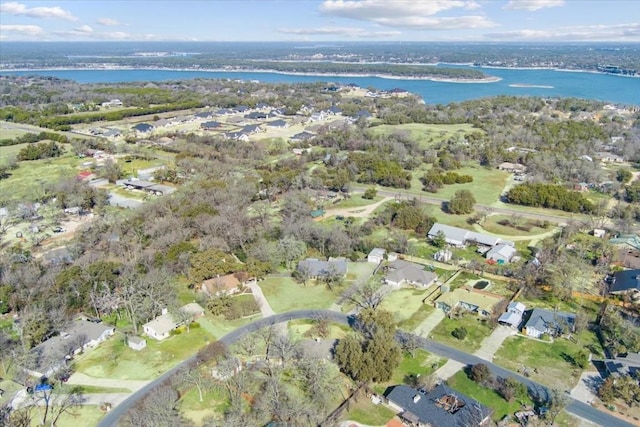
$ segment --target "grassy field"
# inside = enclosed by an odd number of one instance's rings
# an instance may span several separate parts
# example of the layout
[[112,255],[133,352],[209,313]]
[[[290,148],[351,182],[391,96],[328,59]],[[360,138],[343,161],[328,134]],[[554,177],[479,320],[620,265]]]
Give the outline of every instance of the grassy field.
[[346,199],[342,199],[339,203],[334,204],[330,204],[325,207],[328,209],[344,209],[360,207],[365,207],[378,202],[384,198],[381,196],[377,196],[372,199],[366,199],[362,198],[362,193],[357,193]]
[[[486,232],[507,236],[524,236],[540,234],[548,232],[554,229],[553,227],[545,228],[534,226],[528,231],[519,230],[513,227],[501,225],[498,222],[502,220],[508,220],[513,221],[513,216],[501,215],[490,215],[481,225]],[[519,219],[518,224],[525,226],[526,224],[532,220],[523,219]]]
[[563,390],[574,388],[581,374],[582,369],[574,365],[571,359],[580,351],[586,348],[601,349],[596,336],[591,332],[585,331],[576,335],[579,343],[574,343],[566,339],[560,338],[551,343],[527,338],[520,336],[510,337],[506,339],[501,347],[495,354],[494,362],[508,369],[515,371],[525,367],[532,371],[535,367],[538,372],[531,372],[531,378],[543,384]]
[[323,284],[315,284],[310,282],[305,286],[296,282],[292,278],[286,277],[272,277],[260,282],[260,286],[265,296],[273,309],[276,313],[281,313],[293,310],[310,308],[327,309],[336,299],[338,294],[332,292]]
[[224,412],[228,405],[226,393],[222,389],[213,388],[203,393],[203,402],[199,402],[199,394],[196,388],[192,387],[182,393],[178,405],[179,409],[187,419],[191,420],[198,426],[203,425],[204,418],[211,416],[221,416]]
[[369,426],[383,426],[395,416],[395,412],[384,404],[374,405],[370,399],[366,398],[366,396],[360,396],[358,400],[352,402],[348,411],[347,411],[342,415],[341,419],[344,420],[354,421]]
[[12,190],[0,192],[0,205],[10,200],[33,200],[35,196],[45,192],[43,187],[48,184],[53,183],[63,178],[70,178],[76,175],[78,171],[76,168],[80,161],[74,156],[69,153],[59,158],[19,162],[19,167],[9,172],[9,177],[2,180],[2,188]]
[[492,419],[495,421],[499,421],[507,415],[511,416],[520,409],[521,404],[532,405],[532,401],[527,397],[520,400],[514,398],[512,402],[508,402],[503,398],[493,389],[481,386],[470,379],[464,371],[460,371],[448,380],[447,384],[452,388],[474,399],[493,410]]
[[428,296],[431,290],[421,290],[410,288],[404,288],[392,292],[385,297],[380,307],[393,313],[395,320],[401,329],[408,330],[412,330],[434,310],[434,307],[423,304],[422,300]]
[[424,171],[419,171],[415,173],[412,182],[411,192],[416,192],[428,196],[450,200],[457,190],[469,190],[474,196],[478,204],[491,205],[498,200],[504,188],[509,177],[508,173],[494,169],[490,169],[477,165],[470,165],[454,171],[461,175],[469,175],[473,177],[473,182],[462,184],[445,185],[434,194],[421,191],[422,184],[419,180],[423,175]]
[[[289,321],[287,324],[290,336],[294,339],[304,340],[310,338],[304,334],[313,327],[315,322],[304,319]],[[325,338],[330,339],[339,339],[344,337],[351,329],[344,325],[334,324],[333,323],[329,325],[329,335]]]
[[[4,158],[15,156],[17,156],[18,152],[30,144],[26,143],[23,143],[25,144],[19,144],[8,146],[1,146],[0,149],[0,160]],[[1,139],[4,139],[4,131],[3,129],[3,134]]]
[[476,132],[485,133],[482,130],[475,128],[470,124],[455,124],[451,125],[443,124],[432,124],[410,123],[409,124],[389,125],[382,125],[373,127],[369,129],[372,134],[378,136],[378,135],[387,136],[396,133],[407,133],[411,139],[419,143],[422,148],[427,148],[432,146],[437,143],[453,138],[459,137],[463,137],[471,133]]
[[79,356],[76,360],[76,370],[97,378],[148,380],[153,379],[173,366],[187,358],[209,342],[213,341],[214,337],[204,328],[196,328],[192,327],[189,333],[185,331],[160,342],[150,338],[147,339],[147,347],[140,351],[131,350],[125,343],[124,334],[118,333],[99,347]]
[[[465,351],[471,353],[479,349],[481,344],[482,340],[491,334],[492,328],[485,322],[480,321],[476,316],[469,314],[455,319],[451,319],[447,317],[440,322],[432,332],[433,339],[451,346]],[[452,335],[452,331],[459,327],[465,327],[468,333],[464,340],[459,340]]]
[[348,267],[348,271],[346,279],[348,281],[360,281],[358,282],[366,281],[372,274],[377,264],[366,262],[349,262]]
[[218,339],[239,327],[258,319],[261,317],[260,313],[257,313],[251,317],[233,320],[227,320],[220,316],[208,316],[198,319],[198,323],[208,332],[214,337]]
[[[55,424],[56,427],[68,427],[91,426],[97,426],[100,420],[104,417],[105,413],[101,412],[97,406],[93,405],[87,405],[72,409],[72,413],[63,413]],[[34,427],[40,425],[41,418],[40,413],[36,411],[36,415],[30,424]]]

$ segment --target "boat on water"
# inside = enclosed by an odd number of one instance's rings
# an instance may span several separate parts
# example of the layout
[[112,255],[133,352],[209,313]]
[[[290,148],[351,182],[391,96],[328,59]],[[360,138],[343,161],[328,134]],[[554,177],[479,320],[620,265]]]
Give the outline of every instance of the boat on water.
[[554,87],[555,86],[545,85],[544,85],[524,84],[510,84],[507,86],[517,88],[534,88],[549,89],[553,89]]

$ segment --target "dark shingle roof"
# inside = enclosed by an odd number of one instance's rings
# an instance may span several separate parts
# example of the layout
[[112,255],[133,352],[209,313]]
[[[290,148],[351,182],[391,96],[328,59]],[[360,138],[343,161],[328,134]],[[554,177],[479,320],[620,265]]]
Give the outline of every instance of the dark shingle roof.
[[481,421],[490,416],[492,412],[488,407],[480,404],[475,400],[442,384],[438,386],[428,393],[424,393],[406,385],[397,385],[385,394],[388,400],[403,408],[405,412],[401,416],[407,419],[417,419],[420,423],[436,426],[459,427],[475,425],[480,425]]
[[614,275],[613,282],[610,289],[610,292],[623,292],[635,289],[640,291],[640,270],[636,269],[637,270],[629,270],[616,272]]

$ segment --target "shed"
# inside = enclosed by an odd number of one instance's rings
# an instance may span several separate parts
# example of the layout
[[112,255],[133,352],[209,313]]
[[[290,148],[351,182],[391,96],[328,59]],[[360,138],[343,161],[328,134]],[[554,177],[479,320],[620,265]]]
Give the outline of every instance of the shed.
[[146,339],[143,338],[138,336],[128,336],[127,339],[127,343],[130,348],[134,350],[139,351],[145,348],[147,344]]

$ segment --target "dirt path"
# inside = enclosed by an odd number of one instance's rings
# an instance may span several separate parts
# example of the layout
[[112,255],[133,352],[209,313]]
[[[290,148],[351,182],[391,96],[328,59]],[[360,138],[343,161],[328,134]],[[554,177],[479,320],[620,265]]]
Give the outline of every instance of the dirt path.
[[111,388],[126,388],[134,392],[140,389],[151,381],[114,379],[96,378],[76,371],[68,380],[68,384],[83,385]]
[[368,205],[359,207],[330,209],[326,211],[326,213],[324,217],[341,215],[347,217],[363,218],[367,218],[381,205],[389,201],[394,200],[394,197],[386,197],[378,202]]

